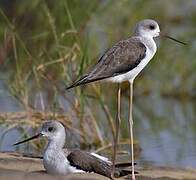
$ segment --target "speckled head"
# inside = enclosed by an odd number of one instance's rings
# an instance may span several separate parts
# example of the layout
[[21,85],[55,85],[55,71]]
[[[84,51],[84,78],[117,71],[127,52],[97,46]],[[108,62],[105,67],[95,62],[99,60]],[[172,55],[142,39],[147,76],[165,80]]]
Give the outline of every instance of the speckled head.
[[135,35],[140,36],[142,36],[153,37],[151,38],[159,36],[160,32],[160,29],[158,23],[155,21],[150,19],[146,19],[144,20],[143,20],[137,23],[137,25],[135,27],[135,32],[134,30]]

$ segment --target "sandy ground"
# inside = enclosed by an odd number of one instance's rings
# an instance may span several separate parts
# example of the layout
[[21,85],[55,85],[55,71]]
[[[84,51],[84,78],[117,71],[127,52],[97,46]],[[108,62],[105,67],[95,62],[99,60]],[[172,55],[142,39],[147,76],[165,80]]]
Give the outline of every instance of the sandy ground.
[[[109,179],[100,175],[91,173],[73,174],[72,174],[65,176],[54,176],[47,174],[44,170],[41,159],[35,158],[23,157],[23,155],[16,153],[0,153],[0,180],[36,180],[62,180],[105,180]],[[142,168],[137,167],[137,172],[138,170],[139,174],[137,177],[137,180],[149,180],[153,179],[164,180],[183,180],[194,179],[196,180],[196,170],[194,169],[178,169],[166,167],[148,167]],[[123,179],[130,179],[130,177],[127,177]]]

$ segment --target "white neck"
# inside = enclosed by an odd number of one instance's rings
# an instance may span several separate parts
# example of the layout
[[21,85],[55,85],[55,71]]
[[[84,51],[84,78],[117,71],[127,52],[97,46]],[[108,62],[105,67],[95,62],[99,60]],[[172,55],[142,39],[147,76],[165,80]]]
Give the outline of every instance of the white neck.
[[146,35],[148,36],[139,36],[140,39],[145,46],[151,51],[153,55],[156,53],[157,47],[155,42],[152,36]]
[[49,148],[62,149],[64,146],[65,141],[65,137],[61,136],[62,137],[58,136],[60,137],[56,137],[50,138],[48,139],[48,143],[47,148]]

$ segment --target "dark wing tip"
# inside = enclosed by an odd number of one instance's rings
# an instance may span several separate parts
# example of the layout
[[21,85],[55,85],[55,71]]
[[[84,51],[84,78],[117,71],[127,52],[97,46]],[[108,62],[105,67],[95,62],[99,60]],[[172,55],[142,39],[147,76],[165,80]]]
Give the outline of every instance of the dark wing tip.
[[[115,166],[116,168],[120,168],[131,167],[132,165],[132,163],[131,162],[127,162],[125,163],[116,163]],[[138,163],[134,162],[134,166],[135,165]]]
[[[114,176],[117,178],[123,177],[129,175],[133,174],[132,173],[132,171],[131,170],[121,169],[119,170],[117,171],[119,172],[115,172]],[[134,172],[135,174],[139,174],[139,172],[135,171]]]
[[87,78],[89,76],[86,75],[80,78],[80,79],[76,81],[71,85],[67,87],[66,86],[66,90],[68,90],[77,86],[83,85],[87,83],[88,83]]
[[66,86],[66,90],[68,90],[74,87],[75,87],[73,83],[72,85],[71,85],[67,87]]
[[19,144],[20,143],[16,143],[12,144],[12,146],[15,146]]

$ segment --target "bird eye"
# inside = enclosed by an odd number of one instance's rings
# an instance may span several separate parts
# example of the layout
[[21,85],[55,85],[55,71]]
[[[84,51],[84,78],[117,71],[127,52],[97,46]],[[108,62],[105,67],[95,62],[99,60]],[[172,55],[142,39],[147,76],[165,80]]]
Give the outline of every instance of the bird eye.
[[53,127],[49,127],[48,130],[50,132],[51,132],[55,129]]
[[151,25],[148,27],[152,30],[154,30],[155,29],[155,25]]

